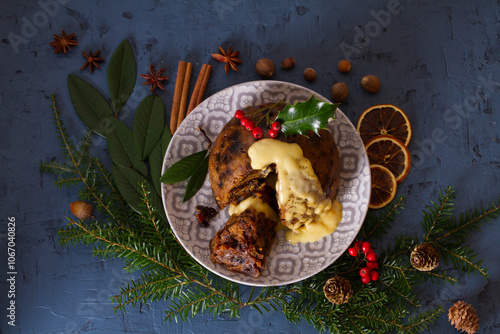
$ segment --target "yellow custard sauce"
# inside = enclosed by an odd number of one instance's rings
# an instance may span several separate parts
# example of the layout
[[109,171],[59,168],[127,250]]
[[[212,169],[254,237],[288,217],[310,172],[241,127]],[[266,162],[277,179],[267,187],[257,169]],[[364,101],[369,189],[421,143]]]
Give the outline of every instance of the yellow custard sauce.
[[229,215],[240,215],[244,211],[249,208],[254,208],[257,212],[261,212],[265,214],[266,218],[278,222],[280,221],[278,214],[272,209],[270,205],[262,201],[261,198],[252,196],[245,199],[236,205],[230,205],[228,211]]
[[303,156],[303,151],[297,143],[288,143],[273,139],[263,139],[252,144],[248,150],[248,154],[251,160],[252,169],[263,169],[271,164],[275,164],[278,177],[276,184],[277,198],[284,224],[291,229],[285,232],[286,239],[293,244],[301,242],[312,242],[317,241],[330,234],[336,229],[341,219],[342,207],[338,201],[326,197],[309,160]]

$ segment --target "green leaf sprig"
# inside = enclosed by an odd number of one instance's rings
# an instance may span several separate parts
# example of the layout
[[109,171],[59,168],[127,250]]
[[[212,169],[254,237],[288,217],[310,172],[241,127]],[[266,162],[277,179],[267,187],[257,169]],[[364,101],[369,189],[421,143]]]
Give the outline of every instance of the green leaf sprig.
[[202,186],[206,177],[208,171],[209,151],[207,150],[202,150],[202,151],[194,153],[182,159],[175,163],[161,176],[160,181],[164,183],[171,184],[183,181],[189,178],[184,195],[183,200],[185,202],[194,196]]
[[298,102],[293,105],[287,103],[286,107],[278,113],[276,120],[281,123],[281,129],[285,136],[297,134],[307,135],[307,131],[311,130],[319,135],[319,129],[326,129],[329,119],[334,117],[335,111],[339,104],[333,104],[318,100],[318,99],[313,96],[304,102]]
[[72,103],[80,119],[93,131],[106,138],[109,154],[113,163],[112,174],[116,187],[129,206],[140,212],[145,190],[149,194],[151,202],[160,213],[161,217],[166,220],[161,201],[161,186],[160,179],[164,154],[172,136],[165,122],[165,111],[163,102],[160,97],[152,95],[146,96],[139,105],[134,116],[133,130],[129,129],[118,117],[118,113],[126,103],[132,92],[135,84],[137,75],[135,58],[129,42],[125,40],[117,47],[108,64],[107,75],[110,98],[113,109],[98,89],[80,77],[70,74],[68,78],[68,87]]
[[113,112],[107,101],[101,93],[92,85],[83,79],[75,75],[69,74],[67,80],[71,100],[77,114],[84,124],[99,135],[106,137],[107,129],[110,121],[113,117]]
[[118,113],[127,101],[132,92],[135,85],[137,75],[136,74],[136,66],[134,54],[130,43],[125,39],[117,48],[113,54],[109,62],[107,72],[108,84],[110,95],[114,110],[115,116],[116,118]]

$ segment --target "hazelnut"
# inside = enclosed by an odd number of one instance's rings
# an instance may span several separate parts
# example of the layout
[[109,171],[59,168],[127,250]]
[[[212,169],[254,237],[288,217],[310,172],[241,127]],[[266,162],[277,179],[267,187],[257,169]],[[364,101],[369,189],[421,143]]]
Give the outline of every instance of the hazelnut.
[[338,70],[343,73],[347,73],[350,71],[351,67],[351,63],[347,60],[343,59],[344,60],[340,60],[337,65]]
[[307,81],[311,82],[315,80],[316,76],[316,71],[314,69],[310,68],[306,68],[304,72],[304,76]]
[[70,209],[74,216],[81,220],[85,221],[91,218],[95,218],[93,215],[93,209],[92,205],[80,200],[79,200],[72,202],[70,205]]
[[263,59],[258,60],[256,64],[256,70],[259,76],[263,77],[264,78],[270,78],[274,73],[274,64],[271,59],[265,58],[261,58]]
[[336,102],[341,102],[343,101],[347,98],[348,94],[348,90],[347,85],[343,82],[336,82],[331,89],[331,95],[332,99]]
[[372,75],[367,75],[362,78],[361,83],[362,87],[367,91],[371,93],[376,93],[379,89],[381,84],[379,79],[376,76]]
[[281,64],[281,67],[285,69],[290,69],[294,67],[295,63],[295,61],[293,57],[286,57]]

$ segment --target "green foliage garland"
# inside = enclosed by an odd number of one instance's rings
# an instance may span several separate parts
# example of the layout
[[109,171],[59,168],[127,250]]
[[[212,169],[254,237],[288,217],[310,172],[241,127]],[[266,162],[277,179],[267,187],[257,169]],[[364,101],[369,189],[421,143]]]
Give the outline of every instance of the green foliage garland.
[[[469,233],[479,228],[481,224],[499,216],[500,200],[488,207],[476,209],[457,218],[452,215],[454,192],[452,188],[443,189],[436,203],[432,202],[423,213],[423,236],[397,235],[392,246],[388,246],[379,258],[381,276],[379,281],[364,285],[359,280],[360,260],[345,254],[322,272],[301,282],[284,286],[252,289],[249,298],[241,297],[239,284],[217,278],[193,259],[177,241],[159,206],[154,205],[151,199],[152,191],[141,185],[142,204],[133,211],[121,196],[111,175],[100,160],[90,154],[91,132],[84,135],[78,147],[71,141],[65,128],[54,97],[51,98],[54,120],[65,158],[65,162],[49,161],[41,164],[41,169],[56,175],[55,185],[59,186],[81,184],[80,198],[93,202],[99,213],[99,219],[87,221],[70,220],[68,225],[59,230],[62,245],[81,243],[94,246],[94,255],[104,259],[123,258],[128,272],[141,271],[140,279],[130,281],[113,299],[117,304],[116,309],[124,309],[128,306],[160,300],[170,301],[165,320],[185,320],[200,313],[219,314],[225,312],[235,318],[243,307],[251,307],[261,312],[281,310],[289,321],[295,323],[304,320],[320,331],[361,333],[366,331],[379,332],[394,330],[403,333],[417,333],[426,329],[444,310],[441,306],[419,313],[420,302],[415,292],[421,283],[429,280],[434,283],[455,282],[454,269],[487,276],[487,270],[472,249],[463,243]],[[370,212],[358,236],[364,240],[384,237],[391,223],[403,207],[403,199],[398,200],[382,212]],[[444,260],[452,268],[423,272],[416,270],[410,265],[409,256],[412,249],[421,242],[431,242],[436,246]],[[322,288],[328,278],[339,275],[351,280],[355,294],[346,305],[333,305],[324,297]]]
[[[72,75],[68,80],[73,103],[78,114],[91,130],[85,134],[77,146],[71,139],[64,125],[55,97],[51,97],[54,122],[63,152],[63,161],[47,161],[41,164],[42,171],[54,174],[56,187],[80,185],[80,198],[93,204],[98,212],[96,219],[81,221],[69,219],[69,224],[58,231],[62,245],[77,244],[93,245],[93,255],[106,259],[122,258],[129,272],[140,271],[140,278],[129,282],[112,300],[116,303],[115,310],[122,310],[129,306],[162,300],[169,301],[164,320],[185,320],[200,313],[215,315],[226,313],[231,317],[237,317],[242,308],[251,307],[260,312],[282,311],[290,322],[297,323],[303,319],[319,331],[327,330],[333,333],[356,333],[396,331],[402,333],[417,333],[424,330],[444,312],[441,306],[422,312],[418,310],[420,303],[415,291],[423,282],[430,281],[439,284],[458,281],[454,275],[457,269],[487,277],[487,270],[472,249],[464,243],[470,233],[480,228],[482,224],[499,217],[500,200],[487,207],[475,209],[456,218],[452,213],[454,193],[452,188],[443,189],[438,198],[425,209],[422,220],[423,236],[405,234],[396,236],[392,245],[379,252],[380,280],[364,285],[359,280],[360,259],[345,254],[322,272],[301,282],[283,286],[251,289],[249,297],[240,293],[240,285],[217,277],[194,260],[177,241],[166,219],[160,200],[160,174],[162,159],[171,136],[167,126],[162,129],[148,126],[148,119],[160,109],[158,97],[147,97],[142,114],[145,120],[137,122],[148,134],[134,133],[137,142],[121,140],[126,129],[119,125],[103,131],[101,125],[112,113],[106,99],[106,114],[96,114],[92,101],[103,105],[102,95],[89,84]],[[403,208],[402,197],[383,211],[370,212],[358,236],[361,241],[380,240],[388,231],[391,224]],[[415,270],[410,263],[409,256],[414,247],[424,242],[433,244],[448,267],[426,272]],[[348,279],[354,287],[354,295],[347,304],[333,305],[324,297],[323,286],[328,279],[338,275]],[[91,154],[92,130],[106,137],[111,152],[114,148],[124,160],[114,161],[111,173],[103,162]],[[131,76],[119,62],[125,64],[130,61],[130,49],[122,43],[118,54],[110,76],[108,69],[108,81]],[[111,83],[109,87],[115,90],[113,101],[115,114],[126,103],[117,96],[130,95],[129,86],[121,87]],[[148,161],[149,171],[141,165]],[[118,137],[118,142],[107,138],[113,136]]]

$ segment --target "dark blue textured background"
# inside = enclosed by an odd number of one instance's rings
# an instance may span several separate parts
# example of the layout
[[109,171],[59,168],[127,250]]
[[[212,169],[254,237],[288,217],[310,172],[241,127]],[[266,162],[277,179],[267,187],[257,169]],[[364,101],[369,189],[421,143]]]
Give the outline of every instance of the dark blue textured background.
[[[277,67],[273,79],[301,84],[327,97],[334,82],[345,81],[350,89],[349,97],[340,107],[354,124],[362,111],[373,104],[390,103],[400,106],[410,117],[414,133],[410,148],[414,162],[409,176],[398,189],[398,194],[407,196],[406,209],[394,224],[393,234],[410,231],[419,233],[421,213],[425,205],[443,186],[452,185],[457,189],[456,208],[459,213],[475,205],[489,205],[500,194],[499,136],[500,72],[499,59],[500,13],[498,1],[341,1],[245,1],[239,0],[189,1],[109,1],[25,0],[21,1],[2,1],[0,5],[0,106],[0,221],[0,321],[2,333],[289,333],[311,333],[315,330],[303,322],[298,325],[289,324],[280,313],[260,314],[252,310],[243,310],[239,319],[199,316],[184,323],[163,323],[165,302],[154,302],[114,314],[109,298],[132,276],[123,271],[121,261],[103,261],[91,256],[91,248],[81,246],[61,247],[56,231],[67,222],[64,217],[70,215],[68,204],[77,199],[77,189],[56,189],[52,176],[39,172],[39,162],[61,156],[53,124],[48,95],[56,93],[68,130],[78,139],[85,129],[71,105],[66,84],[67,74],[74,73],[92,82],[109,97],[105,76],[106,63],[92,74],[78,71],[83,62],[80,51],[97,50],[107,59],[122,40],[128,37],[134,49],[139,73],[146,73],[149,63],[165,68],[170,78],[164,91],[156,91],[170,111],[178,60],[193,61],[195,75],[204,62],[215,66],[205,96],[237,83],[259,79],[253,66],[262,56],[272,59]],[[498,333],[500,329],[500,275],[498,239],[500,227],[498,219],[470,237],[468,243],[485,259],[484,266],[491,268],[489,280],[460,275],[461,281],[453,286],[422,286],[420,295],[425,306],[441,304],[447,309],[460,298],[474,304],[481,320],[480,333]],[[16,328],[7,326],[6,239],[7,216],[17,220],[17,251]],[[220,44],[225,48],[232,44],[241,54],[242,64],[239,72],[224,73],[222,65],[210,58]],[[76,34],[79,44],[69,55],[55,55],[49,44],[62,29]],[[121,117],[127,124],[131,123],[136,105],[149,93],[138,77],[135,92]],[[377,94],[366,93],[360,86],[360,79],[368,73],[380,77],[383,86]],[[429,333],[456,333],[444,315],[431,328]],[[347,75],[337,72],[336,61],[347,57],[352,60],[352,71]],[[289,55],[296,59],[296,67],[289,72],[279,68],[280,61]],[[301,72],[307,67],[313,67],[319,73],[315,82],[307,83]],[[105,143],[96,139],[92,152],[104,157]],[[391,15],[380,15],[389,9],[394,9]],[[381,243],[391,242],[390,235]]]

